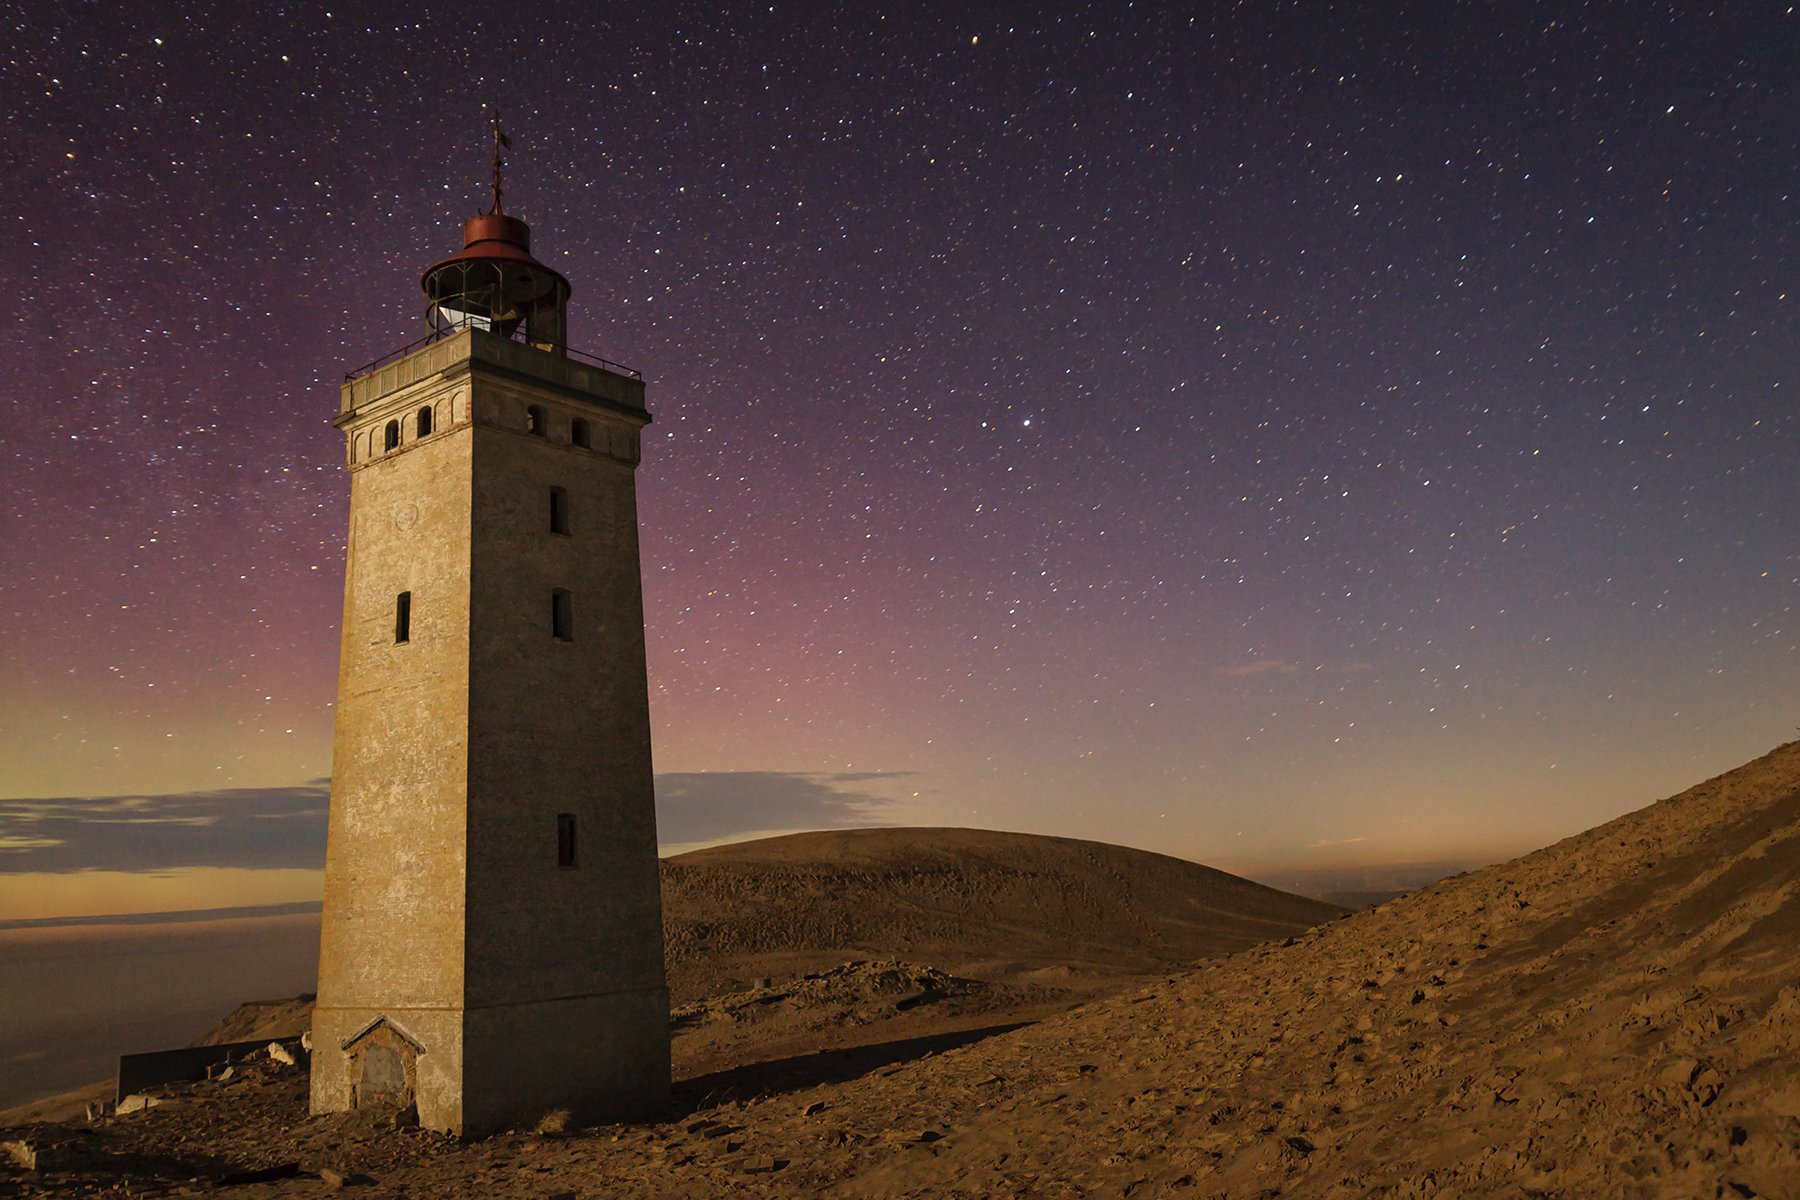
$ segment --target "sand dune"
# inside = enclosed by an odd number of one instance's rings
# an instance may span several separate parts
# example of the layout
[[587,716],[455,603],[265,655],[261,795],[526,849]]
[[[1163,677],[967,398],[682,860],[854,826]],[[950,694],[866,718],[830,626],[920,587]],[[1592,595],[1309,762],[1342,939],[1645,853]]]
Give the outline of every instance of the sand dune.
[[[1800,1169],[1800,744],[1791,744],[1741,769],[1549,848],[1285,939],[1097,999],[1023,1028],[979,1027],[960,1035],[785,1062],[781,1071],[723,1071],[704,1092],[683,1091],[679,1120],[550,1136],[508,1135],[469,1145],[303,1119],[303,1082],[270,1066],[232,1099],[198,1090],[173,1107],[81,1135],[141,1151],[198,1134],[234,1157],[364,1171],[387,1188],[437,1196],[983,1195],[1766,1197],[1794,1197]],[[853,1007],[891,985],[970,997],[980,990],[893,964],[817,984]],[[242,1195],[307,1195],[316,1178],[246,1186]]]
[[[1544,850],[1318,929],[1289,946],[1263,948],[1015,1034],[869,1085],[863,1104],[892,1113],[887,1125],[932,1124],[946,1134],[932,1155],[861,1154],[842,1165],[850,1193],[967,1188],[991,1194],[1028,1194],[1053,1180],[1085,1186],[1175,1188],[1187,1179],[1204,1195],[1521,1195],[1794,1196],[1800,1188],[1800,745],[1790,745],[1740,770]],[[972,1082],[988,1072],[1006,1076],[984,1096]],[[1065,1131],[1078,1126],[1088,1151],[1075,1149]]]
[[1114,984],[1121,975],[1152,973],[1293,933],[1340,914],[1337,907],[1284,893],[1201,865],[1143,851],[1071,839],[976,830],[888,828],[807,833],[712,848],[670,858],[663,866],[664,925],[671,992],[677,1002],[727,991],[761,977],[794,976],[858,958],[903,958],[987,980],[1053,982],[1072,988]]

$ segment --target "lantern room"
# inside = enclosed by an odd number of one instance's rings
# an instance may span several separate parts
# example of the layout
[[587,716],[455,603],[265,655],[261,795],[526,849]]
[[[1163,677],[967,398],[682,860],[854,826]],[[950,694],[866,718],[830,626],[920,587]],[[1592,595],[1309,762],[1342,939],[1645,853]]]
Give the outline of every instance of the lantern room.
[[427,268],[420,281],[428,298],[427,317],[433,339],[475,327],[561,355],[567,352],[566,307],[571,288],[564,277],[531,256],[529,225],[504,210],[501,150],[511,141],[499,130],[497,113],[494,119],[493,200],[490,211],[464,222],[464,250]]
[[524,221],[499,211],[470,218],[464,225],[465,248],[460,252],[426,269],[421,281],[428,298],[427,317],[434,336],[440,337],[472,327],[529,343],[551,353],[566,354],[566,309],[571,287],[561,275],[539,262],[529,253],[529,229]]

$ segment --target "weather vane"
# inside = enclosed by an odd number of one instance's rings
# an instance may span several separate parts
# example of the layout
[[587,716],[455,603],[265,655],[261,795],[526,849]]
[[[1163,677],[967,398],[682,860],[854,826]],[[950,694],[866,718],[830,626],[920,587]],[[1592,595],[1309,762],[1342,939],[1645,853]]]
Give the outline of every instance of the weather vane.
[[490,213],[504,215],[503,196],[503,149],[510,149],[511,139],[501,130],[501,115],[497,106],[490,106],[491,115],[489,121],[493,143],[492,174],[493,203]]

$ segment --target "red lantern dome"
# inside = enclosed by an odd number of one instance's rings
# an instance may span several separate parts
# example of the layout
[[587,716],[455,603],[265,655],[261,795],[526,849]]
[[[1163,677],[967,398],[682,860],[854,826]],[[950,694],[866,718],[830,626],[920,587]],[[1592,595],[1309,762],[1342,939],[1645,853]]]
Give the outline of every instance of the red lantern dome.
[[547,351],[566,354],[566,308],[571,286],[560,274],[536,260],[529,252],[530,232],[526,222],[504,212],[500,150],[510,142],[500,131],[497,114],[494,119],[493,204],[490,211],[464,222],[464,250],[427,268],[420,281],[428,297],[427,317],[435,336],[444,336],[470,327],[510,338],[518,338]]

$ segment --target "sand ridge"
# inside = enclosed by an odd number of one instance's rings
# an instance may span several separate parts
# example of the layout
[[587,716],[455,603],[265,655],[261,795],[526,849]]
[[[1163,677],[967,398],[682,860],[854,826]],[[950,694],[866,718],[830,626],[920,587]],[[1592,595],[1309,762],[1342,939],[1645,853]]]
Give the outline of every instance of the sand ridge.
[[892,1080],[872,1080],[864,1104],[893,1112],[892,1124],[935,1119],[946,1136],[904,1163],[885,1157],[846,1172],[845,1194],[977,1192],[1028,1195],[1097,1187],[1226,1195],[1484,1195],[1794,1196],[1800,1184],[1800,972],[1795,971],[1800,918],[1800,747],[1791,744],[1734,773],[1542,851],[1318,929],[1288,945],[1263,947],[960,1053],[954,1075],[1006,1074],[988,1094],[952,1084],[947,1061],[918,1063],[907,1088],[935,1098],[927,1110],[895,1094]]
[[1342,913],[1338,907],[1281,892],[1205,866],[1149,852],[1075,839],[967,829],[884,828],[806,833],[711,848],[673,857],[662,864],[665,940],[670,990],[677,1002],[739,989],[758,977],[806,974],[859,958],[897,957],[992,981],[1044,981],[1072,989],[1114,986],[1122,975],[1151,974],[1295,932]]

